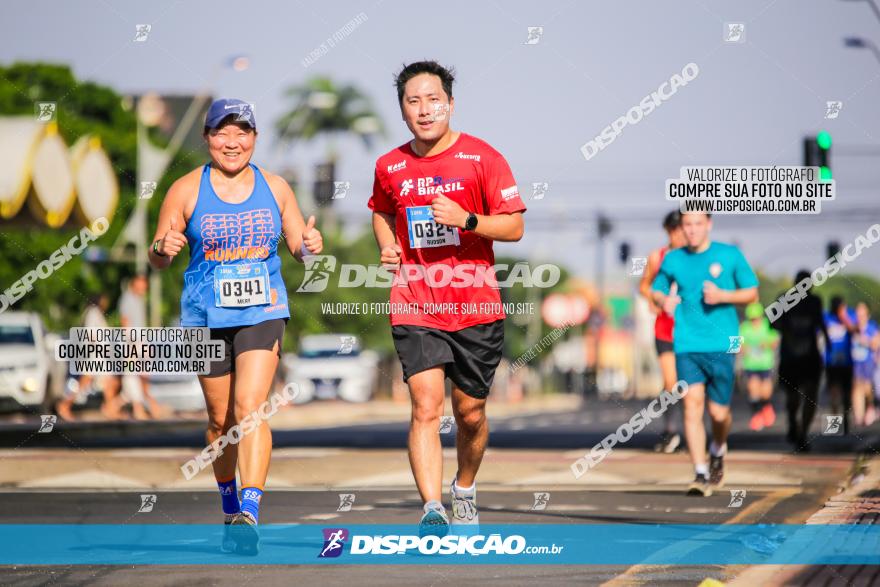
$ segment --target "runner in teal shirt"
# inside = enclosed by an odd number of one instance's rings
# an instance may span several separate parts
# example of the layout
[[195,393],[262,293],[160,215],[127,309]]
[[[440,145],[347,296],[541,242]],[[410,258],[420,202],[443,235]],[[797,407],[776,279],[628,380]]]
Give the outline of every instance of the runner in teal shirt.
[[[758,280],[745,258],[736,246],[711,241],[709,237],[712,225],[710,214],[688,213],[683,215],[682,225],[688,246],[670,252],[665,256],[652,287],[655,302],[669,313],[674,313],[673,347],[675,352],[677,376],[689,386],[684,399],[686,440],[697,474],[687,493],[707,496],[723,483],[723,457],[727,449],[726,441],[731,425],[730,400],[733,392],[735,356],[741,345],[736,305],[743,305],[756,301]],[[706,404],[711,418],[713,440],[710,447],[710,461],[707,467],[705,449],[706,433],[702,419]],[[670,295],[670,286],[677,283],[677,292]]]
[[[688,246],[671,251],[666,255],[652,286],[653,290],[668,294],[672,283],[678,283],[678,295],[681,299],[674,313],[675,325],[673,343],[674,353],[727,353],[731,345],[731,337],[738,337],[739,320],[735,306],[731,303],[709,304],[704,299],[704,287],[714,287],[723,290],[734,290],[757,287],[758,283],[757,277],[740,251],[736,246],[712,241],[703,252],[694,252]],[[707,282],[714,285],[705,286]]]

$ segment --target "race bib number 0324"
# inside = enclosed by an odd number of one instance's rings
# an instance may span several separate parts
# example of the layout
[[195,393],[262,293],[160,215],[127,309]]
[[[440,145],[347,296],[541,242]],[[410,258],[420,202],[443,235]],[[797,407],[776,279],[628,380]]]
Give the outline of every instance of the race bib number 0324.
[[410,248],[426,248],[460,244],[458,228],[435,222],[430,206],[406,207],[406,216]]

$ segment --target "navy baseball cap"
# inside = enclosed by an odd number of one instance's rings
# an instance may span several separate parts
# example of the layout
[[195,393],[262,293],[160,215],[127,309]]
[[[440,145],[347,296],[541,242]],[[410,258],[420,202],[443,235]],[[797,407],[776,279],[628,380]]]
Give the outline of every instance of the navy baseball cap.
[[254,110],[253,104],[237,99],[218,99],[213,102],[207,112],[205,122],[205,126],[210,129],[216,128],[224,118],[232,114],[237,116],[236,121],[246,123],[256,130]]

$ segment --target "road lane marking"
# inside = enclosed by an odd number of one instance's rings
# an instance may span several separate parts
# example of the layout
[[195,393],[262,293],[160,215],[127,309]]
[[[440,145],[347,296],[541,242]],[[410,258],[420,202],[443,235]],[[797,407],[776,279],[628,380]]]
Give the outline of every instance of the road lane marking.
[[[797,488],[786,488],[775,491],[748,505],[722,525],[743,524],[754,523],[760,519],[781,501],[800,492]],[[646,574],[653,569],[662,569],[671,567],[675,565],[638,564],[629,567],[626,571],[601,585],[601,587],[613,587],[634,586],[644,585],[648,578],[639,578],[639,575]],[[684,555],[701,547],[700,536],[708,536],[712,532],[707,532],[688,541],[693,546],[683,548],[677,545],[668,546],[651,557],[655,558],[666,554]]]

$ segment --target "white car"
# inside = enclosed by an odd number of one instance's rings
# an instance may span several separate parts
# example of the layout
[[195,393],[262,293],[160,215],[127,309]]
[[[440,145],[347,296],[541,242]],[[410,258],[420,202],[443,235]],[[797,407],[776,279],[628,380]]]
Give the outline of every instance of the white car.
[[369,400],[373,393],[377,380],[379,356],[375,351],[362,350],[358,337],[348,334],[305,335],[300,342],[300,350],[298,354],[284,354],[283,363],[286,383],[294,383],[299,387],[293,403],[304,403],[317,399],[340,399],[351,402],[364,402]]
[[154,374],[149,376],[149,392],[158,403],[169,406],[175,411],[183,411],[187,412],[204,411],[206,407],[204,396],[200,383],[196,375],[185,373],[179,374]]
[[54,363],[54,357],[50,357],[52,338],[46,332],[41,318],[34,312],[5,312],[0,314],[0,408],[18,410],[23,407],[48,408],[52,402],[49,386],[51,364]]

